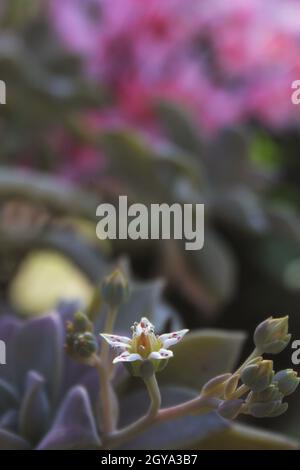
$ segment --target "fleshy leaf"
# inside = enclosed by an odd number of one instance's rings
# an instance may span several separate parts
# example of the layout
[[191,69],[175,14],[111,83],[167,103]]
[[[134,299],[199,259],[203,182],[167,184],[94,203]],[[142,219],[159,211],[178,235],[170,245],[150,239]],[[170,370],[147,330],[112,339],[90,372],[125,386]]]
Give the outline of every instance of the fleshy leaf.
[[15,361],[18,372],[18,378],[20,387],[24,386],[29,363],[31,369],[40,373],[43,377],[47,377],[47,388],[50,394],[49,396],[53,398],[58,395],[62,372],[62,360],[63,348],[62,350],[63,338],[62,323],[58,313],[54,312],[53,313],[37,318],[25,322],[20,331],[16,339],[15,352],[16,357]]
[[18,414],[17,410],[13,409],[9,409],[1,416],[0,421],[0,429],[5,429],[12,432],[17,432],[18,430]]
[[20,431],[23,437],[33,443],[37,443],[47,428],[50,416],[50,410],[49,403],[45,389],[45,380],[37,373],[33,371],[28,372],[25,394],[22,401],[20,410],[19,425]]
[[27,441],[13,433],[9,431],[2,429],[0,429],[0,450],[26,450],[30,448],[29,444]]
[[246,336],[241,332],[229,332],[221,330],[205,329],[204,330],[194,331],[190,333],[178,344],[172,348],[174,352],[174,357],[169,361],[168,365],[159,375],[159,382],[194,388],[199,391],[206,382],[215,376],[229,372],[231,372],[238,359],[242,347]]
[[216,304],[227,302],[232,296],[236,287],[236,262],[230,247],[224,238],[212,230],[206,229],[204,248],[198,252],[186,251],[185,254],[186,260],[192,272],[201,278],[201,283],[213,297]]
[[299,448],[300,443],[281,434],[264,431],[257,428],[239,424],[233,424],[227,428],[197,443],[195,442],[192,447],[193,449],[216,450],[286,450]]
[[[227,428],[227,422],[214,413],[210,413],[200,416],[190,416],[174,420],[154,426],[144,433],[141,434],[122,447],[124,449],[141,449],[145,450],[150,449],[174,449],[189,448],[189,443],[194,440],[195,436],[204,438]],[[122,422],[128,424],[142,415],[145,411],[149,403],[149,399],[144,391],[133,393],[122,401]],[[163,406],[172,406],[195,397],[195,393],[187,389],[174,388],[168,387],[161,387]]]
[[0,378],[0,412],[3,410],[7,409],[11,406],[16,405],[18,402],[18,395],[15,389],[9,383],[4,380]]
[[93,410],[95,408],[99,397],[99,376],[96,369],[88,365],[77,363],[74,359],[67,355],[65,355],[64,375],[63,379],[63,383],[62,390],[68,390],[80,383],[87,391],[92,405]]
[[39,445],[38,448],[43,450],[48,449],[65,450],[78,449],[97,448],[100,444],[100,439],[97,433],[96,427],[89,398],[86,390],[81,386],[76,386],[70,390],[61,406],[52,428]]
[[151,322],[157,305],[159,301],[164,286],[164,282],[160,280],[152,281],[141,283],[132,283],[131,285],[130,296],[128,300],[120,309],[117,320],[116,330],[122,332],[128,332],[128,327],[132,325],[135,321],[139,321],[142,316],[147,316]]

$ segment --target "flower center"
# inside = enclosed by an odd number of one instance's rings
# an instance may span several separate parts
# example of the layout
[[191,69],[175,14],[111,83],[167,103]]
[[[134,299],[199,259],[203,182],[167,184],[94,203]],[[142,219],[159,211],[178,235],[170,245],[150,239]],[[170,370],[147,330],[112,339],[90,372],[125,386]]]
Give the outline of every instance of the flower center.
[[140,355],[145,358],[148,357],[151,352],[151,344],[149,336],[142,332],[138,339],[137,346],[137,350]]

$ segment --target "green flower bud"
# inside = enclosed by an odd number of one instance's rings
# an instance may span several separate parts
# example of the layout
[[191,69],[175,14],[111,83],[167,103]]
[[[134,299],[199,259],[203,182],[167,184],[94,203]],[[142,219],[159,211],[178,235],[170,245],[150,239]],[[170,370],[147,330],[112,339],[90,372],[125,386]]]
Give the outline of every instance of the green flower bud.
[[269,402],[255,403],[250,403],[248,406],[248,410],[251,415],[256,418],[258,418],[269,417],[276,409],[277,411],[281,404],[282,404],[281,401],[273,401]]
[[104,301],[113,308],[118,307],[128,299],[129,294],[129,290],[128,283],[122,272],[120,270],[116,270],[104,279],[102,285],[102,296]]
[[281,401],[283,397],[283,395],[275,384],[271,384],[264,390],[260,392],[253,392],[251,395],[251,401],[254,402],[264,402],[277,401]]
[[229,373],[225,374],[223,374],[213,378],[206,383],[203,387],[201,393],[206,396],[219,397],[223,395],[226,384],[226,381],[233,375]]
[[80,334],[76,335],[76,336],[73,347],[74,353],[80,357],[84,359],[87,359],[95,353],[97,352],[98,347],[97,342],[95,337],[92,333],[88,332],[87,332]]
[[273,361],[267,360],[263,360],[256,364],[252,364],[248,365],[242,370],[241,375],[241,379],[243,383],[255,392],[259,392],[265,389],[269,386],[272,381],[274,375],[273,368]]
[[288,344],[292,336],[288,332],[288,316],[279,318],[275,318],[271,317],[266,320],[258,325],[254,333],[254,342],[257,348],[263,353],[277,354],[284,350]]
[[284,396],[287,396],[291,394],[295,391],[299,384],[300,380],[297,375],[297,372],[291,369],[288,369],[277,372],[275,375],[273,381]]
[[69,354],[75,358],[86,359],[90,358],[93,354],[97,352],[98,346],[95,336],[90,332],[78,333],[74,333],[74,327],[72,323],[69,323],[67,327],[66,344],[65,348],[68,354]]
[[234,419],[239,415],[242,410],[244,404],[243,400],[239,399],[236,399],[232,400],[228,400],[221,403],[218,407],[217,411],[221,417],[228,419]]
[[288,407],[288,403],[286,402],[282,403],[278,403],[274,409],[268,416],[269,417],[277,417],[283,414],[287,411]]
[[93,330],[93,325],[85,314],[81,312],[77,312],[74,316],[73,323],[74,327],[74,331],[79,333],[90,332]]

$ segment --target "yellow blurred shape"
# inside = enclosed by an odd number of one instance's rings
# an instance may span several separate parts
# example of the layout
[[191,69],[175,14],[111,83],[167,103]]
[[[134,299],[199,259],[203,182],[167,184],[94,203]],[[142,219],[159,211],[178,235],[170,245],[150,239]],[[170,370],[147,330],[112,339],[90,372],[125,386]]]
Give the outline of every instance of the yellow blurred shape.
[[58,302],[62,300],[78,300],[86,305],[90,302],[93,292],[93,285],[77,266],[61,254],[53,250],[36,250],[27,256],[21,264],[17,273],[11,284],[9,294],[12,306],[25,315],[38,315],[43,313],[56,307]]

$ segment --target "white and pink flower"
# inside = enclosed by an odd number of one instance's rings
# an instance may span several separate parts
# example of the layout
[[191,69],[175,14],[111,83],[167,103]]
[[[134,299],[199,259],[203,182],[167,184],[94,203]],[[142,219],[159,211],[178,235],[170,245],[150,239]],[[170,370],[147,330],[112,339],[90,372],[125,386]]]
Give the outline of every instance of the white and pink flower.
[[151,361],[156,371],[160,368],[160,361],[173,357],[173,353],[169,348],[179,342],[189,330],[185,329],[167,334],[159,335],[155,335],[154,327],[147,318],[143,317],[139,323],[135,323],[132,328],[132,338],[110,334],[100,334],[107,341],[110,346],[118,351],[119,355],[113,359],[113,363],[123,362],[128,363]]

